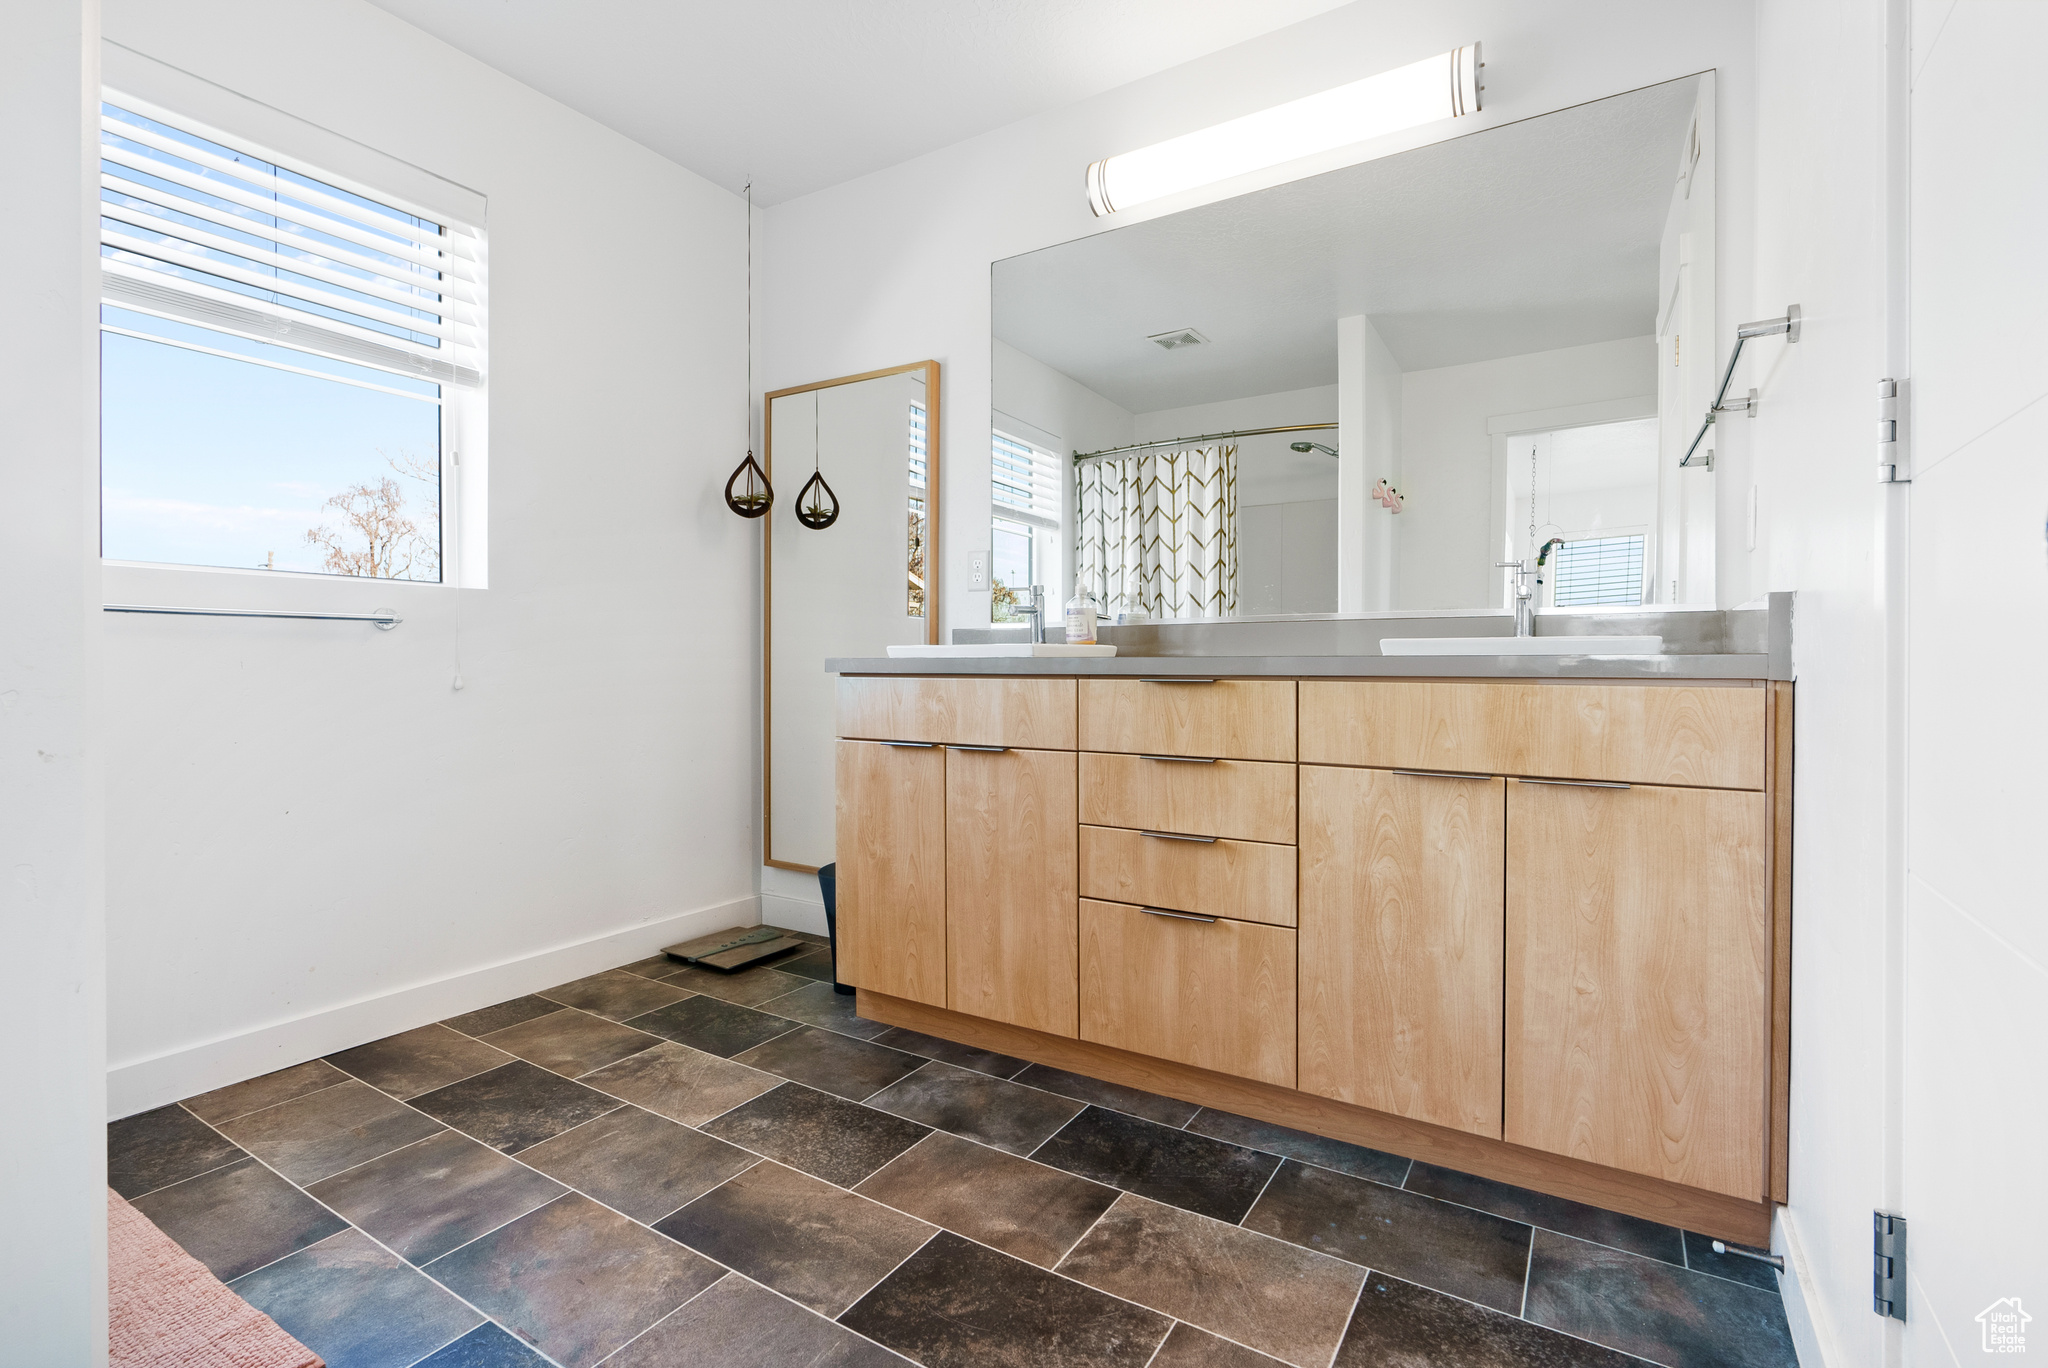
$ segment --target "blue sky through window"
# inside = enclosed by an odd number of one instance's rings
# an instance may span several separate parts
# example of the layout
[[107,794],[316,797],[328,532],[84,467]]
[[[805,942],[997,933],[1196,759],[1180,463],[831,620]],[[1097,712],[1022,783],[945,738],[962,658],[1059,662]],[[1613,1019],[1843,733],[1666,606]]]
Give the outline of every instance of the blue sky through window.
[[[109,559],[322,572],[325,553],[305,537],[316,526],[345,530],[338,511],[323,507],[328,498],[354,485],[393,480],[435,551],[439,548],[438,497],[441,410],[437,403],[113,333],[102,333],[102,553]],[[420,383],[276,348],[293,364],[364,371],[397,388]],[[436,477],[429,483],[396,473],[386,459],[421,461]],[[416,565],[407,578],[439,579],[432,566]],[[213,343],[236,340],[190,328]]]

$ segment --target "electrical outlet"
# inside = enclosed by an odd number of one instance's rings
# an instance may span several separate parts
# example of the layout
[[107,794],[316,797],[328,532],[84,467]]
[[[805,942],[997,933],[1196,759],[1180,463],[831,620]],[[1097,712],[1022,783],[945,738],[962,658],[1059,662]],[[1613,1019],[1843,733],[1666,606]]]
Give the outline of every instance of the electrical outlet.
[[970,558],[970,573],[968,587],[970,591],[987,591],[989,587],[988,576],[988,555],[984,553],[975,553]]

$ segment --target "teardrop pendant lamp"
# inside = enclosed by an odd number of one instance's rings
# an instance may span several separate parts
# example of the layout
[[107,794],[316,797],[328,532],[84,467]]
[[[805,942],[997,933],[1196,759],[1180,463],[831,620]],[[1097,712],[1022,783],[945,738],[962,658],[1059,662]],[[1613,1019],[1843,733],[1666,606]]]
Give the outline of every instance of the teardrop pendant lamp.
[[814,391],[814,474],[801,488],[797,499],[796,517],[803,526],[812,530],[823,530],[832,526],[840,515],[841,507],[836,495],[822,477],[820,448],[822,391]]
[[774,500],[774,492],[765,472],[755,460],[751,442],[753,423],[753,392],[751,374],[752,353],[751,336],[752,311],[751,290],[751,181],[745,187],[747,277],[746,298],[746,359],[747,382],[745,401],[749,448],[744,459],[726,483],[724,497],[729,508],[743,518],[756,519],[769,514]]

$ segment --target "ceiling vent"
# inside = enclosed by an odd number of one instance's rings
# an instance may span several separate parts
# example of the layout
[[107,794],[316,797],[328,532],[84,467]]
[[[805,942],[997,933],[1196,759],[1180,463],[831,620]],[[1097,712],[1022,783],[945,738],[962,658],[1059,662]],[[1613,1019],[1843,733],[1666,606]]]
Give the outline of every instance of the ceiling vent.
[[1172,350],[1206,344],[1209,340],[1194,329],[1180,329],[1149,336],[1148,340],[1166,350]]

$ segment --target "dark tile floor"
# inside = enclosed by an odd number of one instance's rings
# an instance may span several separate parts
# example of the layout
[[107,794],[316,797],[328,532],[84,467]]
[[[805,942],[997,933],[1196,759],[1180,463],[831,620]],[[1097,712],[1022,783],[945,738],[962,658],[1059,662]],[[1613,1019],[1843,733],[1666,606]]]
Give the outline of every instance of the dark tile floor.
[[728,976],[652,958],[127,1118],[109,1127],[111,1184],[195,1256],[337,1368],[615,1368],[939,1365],[1167,1368],[1578,1365],[1791,1368],[1795,1361],[1774,1274],[1762,1264],[1718,1254],[1698,1235],[863,1020],[832,987],[822,949]]

